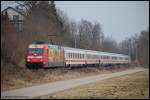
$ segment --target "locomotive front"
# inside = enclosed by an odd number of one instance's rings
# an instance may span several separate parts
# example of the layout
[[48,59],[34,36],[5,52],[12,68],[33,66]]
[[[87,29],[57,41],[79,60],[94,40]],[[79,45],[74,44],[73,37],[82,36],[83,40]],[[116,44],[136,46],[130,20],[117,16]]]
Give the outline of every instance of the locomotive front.
[[40,65],[40,67],[46,64],[46,53],[47,55],[46,50],[46,46],[42,44],[30,44],[25,55],[26,68],[27,66],[28,68],[35,67],[39,67]]

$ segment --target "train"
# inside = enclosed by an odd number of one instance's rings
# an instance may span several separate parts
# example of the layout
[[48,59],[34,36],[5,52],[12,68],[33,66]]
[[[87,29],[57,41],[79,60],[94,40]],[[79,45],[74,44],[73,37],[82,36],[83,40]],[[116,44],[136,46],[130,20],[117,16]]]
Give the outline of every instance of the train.
[[118,54],[114,53],[104,52],[98,51],[88,50],[76,48],[66,47],[58,45],[54,45],[46,43],[39,44],[35,43],[29,45],[25,54],[25,63],[27,68],[32,68],[33,66],[35,67],[39,66],[43,68],[58,67],[66,67],[81,66],[96,65],[100,66],[113,65],[127,65],[131,63],[130,56],[122,54]]

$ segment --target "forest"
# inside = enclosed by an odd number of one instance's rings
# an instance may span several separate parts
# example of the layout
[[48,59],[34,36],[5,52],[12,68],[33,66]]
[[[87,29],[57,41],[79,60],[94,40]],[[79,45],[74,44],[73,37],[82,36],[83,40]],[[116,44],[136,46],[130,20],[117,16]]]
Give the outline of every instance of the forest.
[[140,65],[143,67],[149,67],[149,28],[138,33],[131,37],[129,37],[119,43],[117,43],[114,39],[110,37],[106,37],[101,26],[101,23],[97,21],[96,22],[92,22],[85,19],[83,19],[78,22],[77,22],[73,19],[70,18],[65,12],[60,9],[56,8],[55,2],[53,1],[50,2],[46,1],[15,1],[18,5],[18,9],[21,8],[26,9],[21,13],[25,13],[25,16],[23,26],[23,30],[20,32],[18,32],[10,21],[7,15],[8,14],[4,15],[1,13],[1,68],[10,64],[13,66],[24,66],[24,54],[29,44],[33,43],[36,41],[45,41],[53,44],[58,45],[77,48],[92,50],[108,52],[126,54],[131,56],[132,62]]

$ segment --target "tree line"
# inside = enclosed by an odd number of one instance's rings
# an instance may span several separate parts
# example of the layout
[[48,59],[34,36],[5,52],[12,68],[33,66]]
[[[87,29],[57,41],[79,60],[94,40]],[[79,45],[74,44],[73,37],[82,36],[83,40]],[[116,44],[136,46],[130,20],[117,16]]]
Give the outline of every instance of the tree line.
[[2,55],[1,57],[3,62],[13,62],[13,64],[18,65],[18,62],[23,62],[24,58],[24,54],[26,51],[28,45],[33,42],[41,40],[42,41],[53,42],[53,44],[71,47],[85,49],[101,51],[116,53],[120,53],[130,55],[133,61],[137,61],[138,62],[144,66],[148,66],[149,64],[149,30],[143,31],[137,36],[130,37],[124,40],[120,43],[117,43],[113,38],[109,37],[105,37],[105,35],[99,22],[93,22],[83,19],[81,21],[77,22],[75,20],[71,19],[61,10],[57,8],[56,8],[54,0],[50,2],[46,1],[18,1],[18,6],[16,7],[25,8],[25,11],[26,15],[24,19],[23,30],[22,32],[17,32],[14,27],[10,22],[7,16],[2,16],[1,21],[1,45]]

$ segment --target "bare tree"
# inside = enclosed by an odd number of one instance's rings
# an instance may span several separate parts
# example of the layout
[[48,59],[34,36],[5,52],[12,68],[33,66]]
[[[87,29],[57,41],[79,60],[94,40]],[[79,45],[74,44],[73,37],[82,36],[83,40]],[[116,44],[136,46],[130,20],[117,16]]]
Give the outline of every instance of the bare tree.
[[110,37],[105,37],[102,44],[103,46],[102,51],[109,52],[117,53],[118,51],[118,47],[117,42]]
[[94,44],[96,45],[93,45],[93,49],[96,50],[101,50],[102,48],[102,41],[104,36],[100,25],[99,23],[95,23],[93,27],[92,34],[92,44]]

